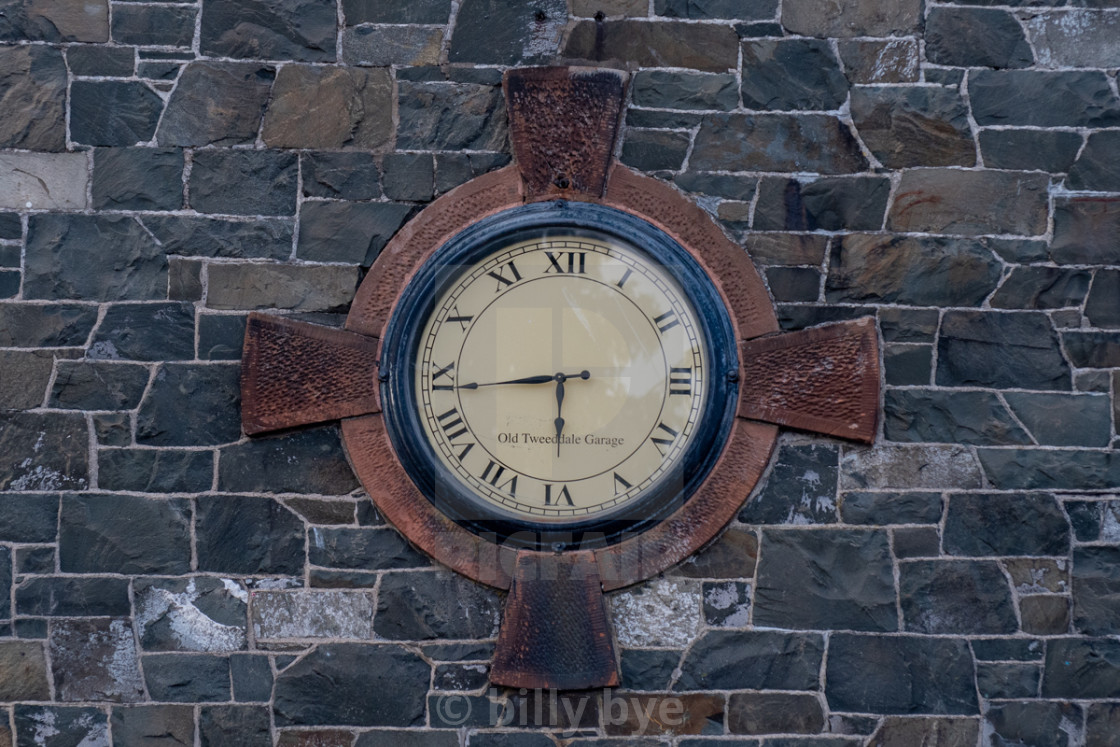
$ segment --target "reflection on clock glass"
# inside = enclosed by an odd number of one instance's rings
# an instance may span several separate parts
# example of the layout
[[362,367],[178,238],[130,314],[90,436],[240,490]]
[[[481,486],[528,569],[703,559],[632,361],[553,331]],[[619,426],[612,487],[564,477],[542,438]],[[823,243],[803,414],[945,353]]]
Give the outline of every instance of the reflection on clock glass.
[[641,496],[677,465],[700,420],[709,378],[705,345],[698,318],[671,272],[642,252],[604,235],[577,235],[572,232],[510,243],[471,266],[454,268],[420,334],[415,380],[420,419],[427,440],[453,477],[493,508],[519,519],[566,522],[616,511]]

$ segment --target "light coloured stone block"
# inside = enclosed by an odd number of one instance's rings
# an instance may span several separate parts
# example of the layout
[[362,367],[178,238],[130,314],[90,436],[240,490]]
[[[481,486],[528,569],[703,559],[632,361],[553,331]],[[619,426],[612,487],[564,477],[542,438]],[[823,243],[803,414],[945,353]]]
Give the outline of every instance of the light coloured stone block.
[[10,152],[0,154],[0,209],[26,210],[31,209],[84,209],[89,207],[88,195],[89,163],[87,155],[83,153],[32,153]]
[[362,592],[330,591],[276,591],[254,593],[252,597],[254,634],[258,640],[280,639],[337,638],[366,640],[372,637],[372,621],[374,610],[372,595]]

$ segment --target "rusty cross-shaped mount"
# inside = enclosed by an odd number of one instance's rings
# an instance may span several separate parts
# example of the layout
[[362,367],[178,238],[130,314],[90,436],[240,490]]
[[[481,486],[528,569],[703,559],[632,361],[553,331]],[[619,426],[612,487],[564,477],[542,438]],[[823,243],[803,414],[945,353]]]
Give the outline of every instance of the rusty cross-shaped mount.
[[[495,684],[531,688],[586,688],[618,684],[617,664],[603,593],[638,582],[682,561],[713,538],[734,516],[763,473],[782,426],[870,443],[875,437],[879,407],[879,350],[877,328],[871,318],[782,334],[766,287],[744,249],[728,239],[704,210],[661,181],[635,173],[613,159],[627,76],[617,71],[580,68],[535,68],[509,71],[505,79],[514,164],[468,182],[437,199],[398,232],[377,259],[359,289],[342,330],[256,313],[249,316],[242,363],[242,423],[248,435],[339,420],[350,463],[381,514],[414,544],[446,566],[473,579],[509,592],[490,676]],[[719,290],[734,329],[740,364],[736,416],[715,464],[699,487],[674,513],[641,533],[601,547],[554,553],[501,545],[475,534],[441,513],[410,479],[389,440],[382,412],[381,342],[396,304],[418,268],[451,239],[481,219],[534,202],[559,199],[595,203],[633,215],[660,229],[691,253]]]

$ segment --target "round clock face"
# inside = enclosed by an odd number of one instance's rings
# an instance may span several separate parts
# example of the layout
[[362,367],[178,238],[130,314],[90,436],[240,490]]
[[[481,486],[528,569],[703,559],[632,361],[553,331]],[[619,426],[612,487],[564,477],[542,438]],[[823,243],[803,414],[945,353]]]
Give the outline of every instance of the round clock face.
[[726,415],[725,331],[711,309],[714,291],[680,253],[655,254],[651,243],[674,242],[644,222],[635,236],[631,219],[599,206],[574,205],[515,211],[453,241],[417,275],[394,315],[389,349],[397,353],[390,366],[390,429],[408,471],[441,510],[479,533],[532,536],[531,544],[569,544],[571,533],[600,535],[605,541],[661,518],[687,498],[689,484],[710,466],[710,450]]

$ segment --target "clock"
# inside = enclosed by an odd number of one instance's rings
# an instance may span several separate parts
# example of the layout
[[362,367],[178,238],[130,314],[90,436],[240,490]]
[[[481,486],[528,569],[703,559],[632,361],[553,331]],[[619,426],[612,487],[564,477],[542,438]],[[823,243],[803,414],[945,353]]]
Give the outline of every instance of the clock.
[[349,462],[380,513],[413,544],[447,568],[508,593],[490,674],[492,683],[515,687],[575,689],[619,684],[617,661],[603,594],[663,572],[713,540],[738,512],[766,469],[781,426],[871,443],[879,409],[879,346],[874,318],[782,333],[764,282],[742,246],[730,240],[703,209],[667,184],[624,167],[612,157],[627,77],[618,71],[577,68],[532,68],[507,71],[504,82],[514,163],[443,194],[404,226],[385,247],[360,285],[343,329],[313,325],[272,314],[249,315],[242,361],[242,425],[248,436],[338,420]]

